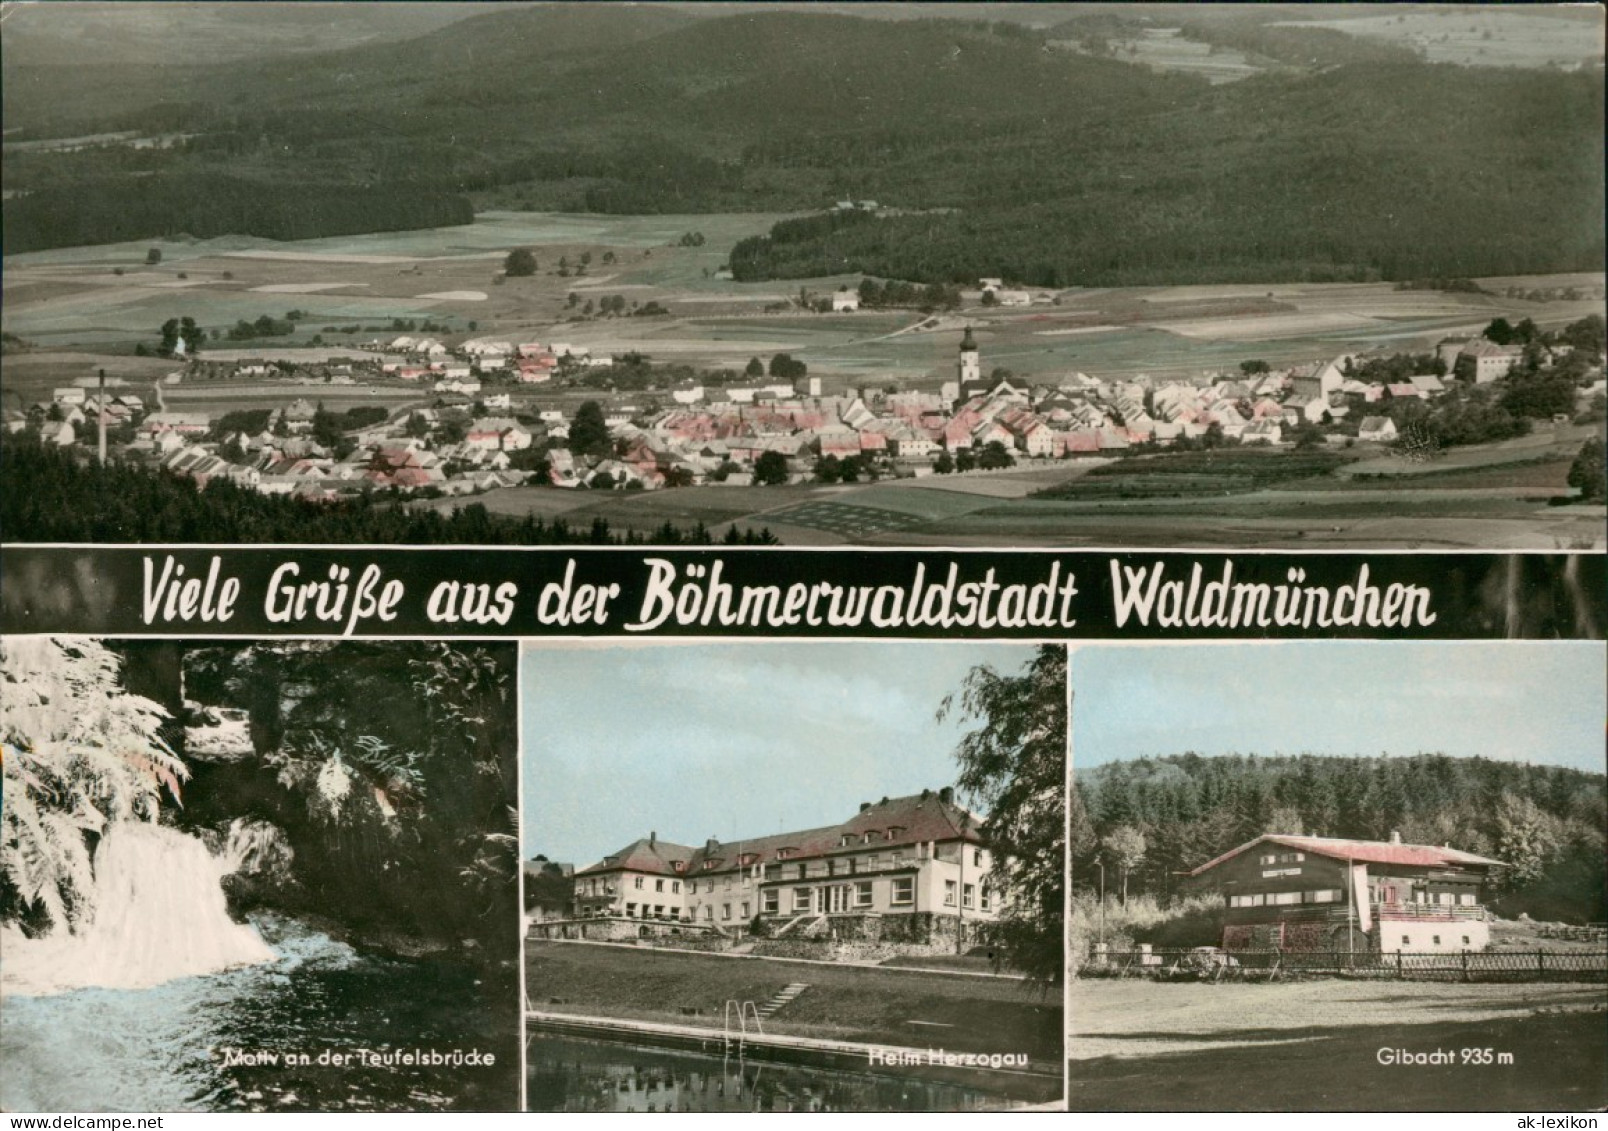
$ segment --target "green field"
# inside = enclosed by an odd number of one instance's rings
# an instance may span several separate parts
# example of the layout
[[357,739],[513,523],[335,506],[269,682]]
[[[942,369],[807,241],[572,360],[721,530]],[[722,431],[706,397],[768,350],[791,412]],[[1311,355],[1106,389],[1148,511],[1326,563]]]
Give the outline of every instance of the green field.
[[[1008,309],[975,307],[942,317],[938,331],[904,332],[922,319],[913,311],[868,311],[852,314],[764,313],[764,305],[796,296],[801,287],[822,296],[857,276],[746,285],[713,277],[735,240],[764,231],[781,216],[770,214],[623,216],[491,212],[467,226],[280,243],[243,237],[137,242],[6,256],[4,330],[51,348],[93,347],[125,353],[169,317],[189,315],[211,330],[297,308],[308,313],[293,337],[248,345],[300,346],[326,326],[360,325],[357,335],[323,334],[327,341],[364,340],[395,318],[444,322],[452,335],[491,334],[561,340],[714,366],[742,365],[754,353],[794,352],[837,389],[860,383],[919,385],[950,377],[960,327],[975,324],[986,365],[1047,381],[1077,370],[1103,377],[1197,374],[1257,357],[1276,364],[1327,359],[1350,349],[1425,348],[1447,334],[1475,332],[1497,314],[1557,326],[1598,308],[1595,300],[1536,302],[1487,295],[1395,290],[1390,284],[1304,284],[1062,289],[1052,304]],[[615,293],[669,307],[670,318],[572,320],[571,291],[584,300]],[[495,282],[504,253],[531,246],[541,266],[535,277]],[[560,256],[575,265],[584,254],[593,260],[585,276],[558,276]],[[677,245],[688,230],[705,234],[700,248]],[[1566,280],[1572,285],[1602,287],[1601,275]],[[483,299],[429,298],[455,292],[484,295]],[[160,265],[146,265],[151,246],[163,252]]]
[[[1608,995],[1603,986],[1404,983],[1379,984],[1334,980],[1272,983],[1172,984],[1125,980],[1075,983],[1070,994],[1069,1108],[1090,1111],[1464,1111],[1589,1110],[1608,1104],[1608,1040],[1604,1026]],[[1451,1050],[1458,1063],[1448,1066],[1384,1066],[1378,1060],[1379,1049]],[[1491,1050],[1492,1064],[1462,1064],[1462,1049]]]
[[1226,448],[1212,451],[1141,456],[1108,464],[1072,481],[1042,490],[1037,497],[1048,500],[1209,496],[1214,497],[1279,486],[1297,485],[1328,476],[1351,461],[1351,457],[1328,450],[1293,452],[1246,448]]
[[806,983],[810,988],[766,1022],[766,1032],[902,1046],[938,1045],[954,1051],[1023,1052],[1051,1071],[1063,1054],[1063,1012],[1058,989],[1045,995],[1017,980],[899,970],[738,958],[622,946],[528,941],[526,947],[526,993],[531,1008],[546,1011],[718,1027],[726,1000],[765,1002],[790,983]]

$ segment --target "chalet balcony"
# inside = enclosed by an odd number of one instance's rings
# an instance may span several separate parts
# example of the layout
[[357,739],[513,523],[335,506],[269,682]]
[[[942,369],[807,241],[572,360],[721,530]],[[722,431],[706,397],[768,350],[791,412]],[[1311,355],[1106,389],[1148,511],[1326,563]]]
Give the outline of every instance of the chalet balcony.
[[1372,902],[1371,907],[1375,917],[1384,919],[1428,921],[1478,921],[1486,918],[1486,909],[1481,905],[1452,905],[1404,902]]
[[[1346,922],[1352,918],[1351,907],[1345,903],[1282,905],[1226,908],[1225,921],[1229,923],[1304,922]],[[1488,916],[1483,905],[1451,905],[1390,901],[1372,901],[1370,905],[1371,916],[1374,920],[1443,922],[1483,920]]]

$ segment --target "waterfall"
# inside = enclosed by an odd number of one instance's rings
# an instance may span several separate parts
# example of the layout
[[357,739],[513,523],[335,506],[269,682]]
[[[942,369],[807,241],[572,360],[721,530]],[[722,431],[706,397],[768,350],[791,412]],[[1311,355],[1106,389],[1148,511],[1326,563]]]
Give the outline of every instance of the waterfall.
[[43,994],[88,987],[143,989],[174,979],[221,972],[236,967],[274,961],[277,957],[251,927],[234,922],[229,916],[221,881],[239,863],[213,855],[199,838],[162,825],[131,821],[112,825],[95,852],[94,917],[76,936],[60,931],[40,939],[27,939],[15,930],[6,930],[0,955],[0,986],[6,993]]

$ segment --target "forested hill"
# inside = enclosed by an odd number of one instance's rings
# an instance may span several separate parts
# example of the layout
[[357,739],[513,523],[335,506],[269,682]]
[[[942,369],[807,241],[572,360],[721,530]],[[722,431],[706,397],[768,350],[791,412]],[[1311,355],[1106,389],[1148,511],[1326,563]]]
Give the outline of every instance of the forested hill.
[[1608,781],[1603,774],[1518,762],[1424,754],[1406,757],[1256,756],[1183,754],[1107,764],[1076,772],[1071,841],[1075,869],[1089,875],[1114,829],[1138,829],[1145,844],[1143,859],[1131,871],[1129,891],[1167,895],[1177,890],[1180,875],[1265,831],[1382,840],[1395,831],[1408,843],[1443,844],[1505,861],[1510,867],[1501,871],[1506,911],[1529,910],[1540,918],[1605,919],[1604,823],[1608,821]]
[[[1284,65],[1227,86],[1055,46],[1054,33],[1005,22],[878,20],[821,12],[763,10],[700,18],[657,7],[597,5],[518,8],[469,18],[400,44],[187,67],[34,65],[23,51],[5,51],[8,141],[118,130],[187,135],[171,148],[6,152],[6,251],[123,237],[127,223],[100,206],[120,180],[217,174],[273,187],[356,185],[420,194],[469,194],[479,206],[615,212],[817,211],[840,199],[877,200],[884,218],[745,245],[732,262],[741,279],[851,271],[946,283],[993,274],[1032,284],[1454,276],[1600,268],[1603,256],[1602,75],[1427,65],[1400,51],[1336,52],[1327,32],[1322,67]],[[89,179],[108,187],[83,199],[76,220],[59,216],[61,189]],[[177,193],[164,225],[182,232],[199,205]],[[1310,32],[1281,29],[1278,44]]]

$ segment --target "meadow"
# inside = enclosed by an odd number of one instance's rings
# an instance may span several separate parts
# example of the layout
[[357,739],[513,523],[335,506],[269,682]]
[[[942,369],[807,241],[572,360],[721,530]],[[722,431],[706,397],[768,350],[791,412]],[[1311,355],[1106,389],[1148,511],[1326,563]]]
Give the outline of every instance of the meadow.
[[613,945],[528,941],[526,947],[526,989],[531,1008],[545,1011],[717,1027],[727,999],[765,1002],[790,983],[807,983],[810,988],[765,1023],[765,1032],[903,1046],[937,1045],[955,1051],[1022,1052],[1051,1071],[1063,1055],[1063,1010],[1058,989],[1045,994],[1017,979],[934,973],[896,967],[866,967],[734,957]]
[[[1069,1108],[1088,1111],[1425,1111],[1590,1110],[1608,1104],[1608,1048],[1602,1037],[1608,994],[1601,985],[1397,983],[1386,985],[1328,979],[1280,982],[1158,983],[1140,980],[1078,981],[1069,990]],[[1429,1066],[1380,1064],[1379,1050],[1452,1051],[1454,1064]],[[1491,1063],[1463,1063],[1463,1049],[1490,1051]]]

